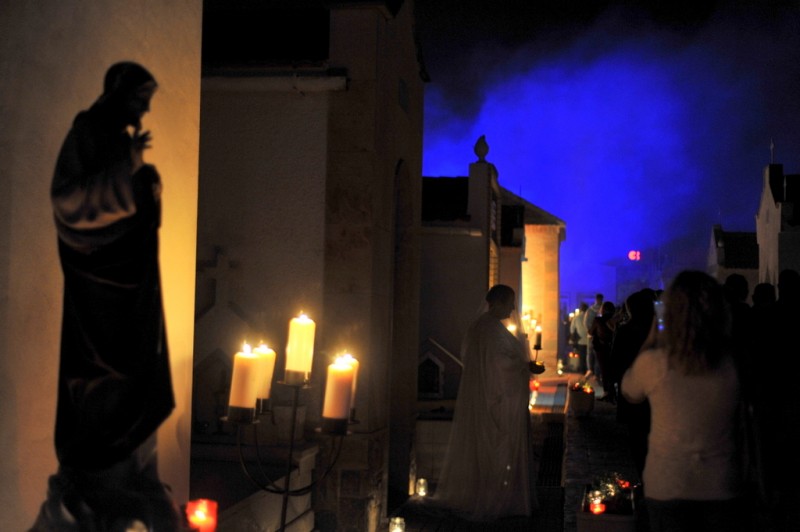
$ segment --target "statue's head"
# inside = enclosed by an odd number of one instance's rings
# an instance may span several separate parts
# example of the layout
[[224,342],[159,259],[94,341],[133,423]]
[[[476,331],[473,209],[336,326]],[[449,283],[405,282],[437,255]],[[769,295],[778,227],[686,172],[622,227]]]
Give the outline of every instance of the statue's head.
[[127,61],[117,63],[111,66],[106,73],[103,86],[103,93],[97,102],[106,107],[127,125],[139,127],[142,116],[149,111],[150,101],[157,88],[157,83],[150,72],[137,63]]

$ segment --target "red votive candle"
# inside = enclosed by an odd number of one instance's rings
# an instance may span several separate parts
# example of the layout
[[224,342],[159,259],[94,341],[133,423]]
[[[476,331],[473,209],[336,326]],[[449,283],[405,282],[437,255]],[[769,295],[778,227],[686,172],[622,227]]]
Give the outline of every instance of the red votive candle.
[[594,502],[590,503],[590,509],[591,513],[596,514],[600,514],[605,512],[606,507],[604,503],[601,503]]
[[187,503],[186,510],[186,514],[188,522],[191,528],[200,532],[215,532],[217,523],[217,501],[206,499],[196,499]]

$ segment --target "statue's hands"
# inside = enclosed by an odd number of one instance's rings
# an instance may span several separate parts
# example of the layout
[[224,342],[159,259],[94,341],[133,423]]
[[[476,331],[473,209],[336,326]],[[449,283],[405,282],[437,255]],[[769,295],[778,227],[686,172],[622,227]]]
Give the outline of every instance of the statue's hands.
[[143,157],[143,153],[145,149],[149,149],[151,146],[152,137],[149,131],[141,132],[138,128],[134,130],[132,139],[131,148],[132,173],[136,173],[144,164]]

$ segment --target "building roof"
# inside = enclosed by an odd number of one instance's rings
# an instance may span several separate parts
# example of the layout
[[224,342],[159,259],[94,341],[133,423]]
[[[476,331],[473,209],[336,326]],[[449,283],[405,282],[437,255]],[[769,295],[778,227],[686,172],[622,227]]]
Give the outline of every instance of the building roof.
[[[468,213],[469,178],[462,176],[457,177],[423,177],[422,190],[422,222],[467,220],[471,219]],[[504,207],[521,207],[523,212],[521,222],[526,225],[544,225],[561,227],[565,234],[566,224],[563,220],[500,186],[501,192],[500,204]]]
[[755,232],[728,232],[723,230],[719,224],[713,226],[713,235],[714,241],[717,251],[717,259],[718,265],[728,268],[743,269],[758,269],[759,265],[758,257],[759,257],[757,240]]
[[524,207],[524,223],[527,225],[551,225],[560,226],[566,229],[566,224],[563,220],[533,204],[521,197],[502,187],[501,188],[501,200],[503,205],[520,205]]

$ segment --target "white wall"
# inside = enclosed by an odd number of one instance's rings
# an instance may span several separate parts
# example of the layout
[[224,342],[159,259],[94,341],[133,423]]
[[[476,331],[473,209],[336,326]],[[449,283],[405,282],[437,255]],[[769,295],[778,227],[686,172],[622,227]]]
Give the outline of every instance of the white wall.
[[56,239],[49,203],[49,187],[57,152],[76,112],[89,106],[101,92],[104,72],[115,61],[130,59],[141,63],[153,73],[161,86],[144,121],[155,140],[145,159],[157,165],[164,183],[162,241],[162,275],[177,409],[159,431],[161,476],[172,486],[179,504],[188,497],[189,442],[194,286],[200,76],[201,1],[151,0],[137,2],[93,1],[4,0],[0,6],[0,197],[0,453],[0,507],[4,508],[3,530],[23,530],[30,526],[46,493],[46,478],[56,470],[53,442],[61,310],[62,282],[56,251]]
[[213,260],[216,247],[235,265],[230,274],[230,300],[236,304],[252,332],[262,337],[242,338],[239,331],[216,331],[224,345],[196,345],[198,358],[216,349],[221,349],[232,356],[244,340],[254,343],[264,340],[277,351],[282,366],[290,318],[303,311],[324,328],[322,310],[326,161],[328,96],[324,90],[288,91],[248,90],[251,80],[210,78],[204,81],[202,111],[203,128],[202,139],[200,214],[202,221],[198,229],[198,260]]
[[468,228],[444,228],[424,227],[422,231],[422,268],[420,302],[420,342],[431,337],[455,355],[460,356],[461,342],[469,326],[478,316],[487,291],[487,237],[478,229],[473,230],[471,235]]

